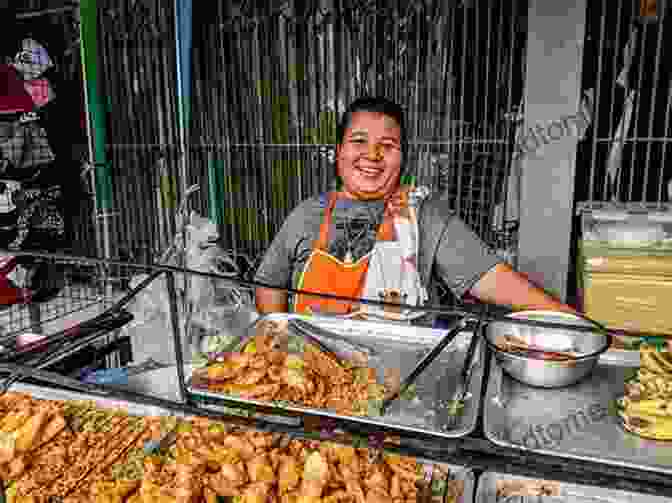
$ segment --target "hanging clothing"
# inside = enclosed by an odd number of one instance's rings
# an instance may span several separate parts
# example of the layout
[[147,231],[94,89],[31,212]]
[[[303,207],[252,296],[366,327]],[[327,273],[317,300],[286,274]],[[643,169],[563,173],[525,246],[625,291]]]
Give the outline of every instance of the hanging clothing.
[[45,78],[39,78],[41,79],[28,80],[24,82],[24,86],[27,92],[31,97],[36,107],[40,108],[44,106],[55,99],[55,94],[49,80]]
[[23,40],[21,49],[16,55],[12,65],[22,76],[23,80],[30,80],[37,79],[54,65],[45,47],[41,44],[33,39],[28,38]]
[[[361,298],[399,304],[422,305],[427,299],[427,293],[420,280],[416,266],[418,247],[418,231],[414,205],[419,198],[417,192],[411,201],[410,187],[404,187],[386,202],[383,219],[377,231],[376,242],[371,252],[353,262],[350,252],[343,261],[328,253],[329,232],[334,206],[342,194],[331,192],[320,229],[320,234],[299,278],[298,289],[309,292],[328,294],[355,299]],[[392,307],[382,307],[315,297],[308,294],[300,294],[295,297],[293,311],[305,314],[312,313],[371,316],[407,320],[422,316],[423,313],[405,311]]]
[[18,208],[17,233],[13,241],[6,246],[11,250],[18,250],[30,248],[45,249],[55,249],[64,237],[65,233],[65,222],[60,207],[62,194],[59,187],[50,187],[45,189],[37,188],[22,190],[14,198],[14,202]]
[[24,117],[9,124],[5,124],[0,133],[0,158],[8,161],[9,165],[3,174],[8,177],[21,179],[26,177],[30,177],[35,169],[55,161],[55,156],[51,148],[45,131],[35,117]]
[[24,85],[15,69],[8,65],[4,65],[0,64],[0,120],[2,120],[2,115],[11,114],[16,114],[33,111],[34,107],[33,100],[24,87]]

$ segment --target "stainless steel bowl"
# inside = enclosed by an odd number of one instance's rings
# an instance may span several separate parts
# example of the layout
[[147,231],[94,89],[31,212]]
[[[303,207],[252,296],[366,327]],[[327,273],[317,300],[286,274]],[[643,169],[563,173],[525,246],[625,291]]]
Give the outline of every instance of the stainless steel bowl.
[[[486,340],[502,369],[515,379],[529,385],[547,388],[565,387],[576,383],[590,374],[595,367],[601,354],[607,351],[611,343],[611,336],[594,323],[583,318],[569,314],[551,311],[527,311],[512,314],[508,316],[516,319],[586,327],[595,327],[595,331],[581,331],[570,328],[550,328],[503,321],[493,321],[486,327]],[[513,336],[546,351],[570,351],[578,357],[562,361],[548,360],[537,356],[516,354],[500,349],[494,342],[501,336]]]

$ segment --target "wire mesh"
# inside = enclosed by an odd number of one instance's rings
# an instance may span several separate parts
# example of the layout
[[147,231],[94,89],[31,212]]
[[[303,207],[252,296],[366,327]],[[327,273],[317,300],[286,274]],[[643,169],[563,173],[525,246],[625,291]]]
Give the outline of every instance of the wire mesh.
[[94,318],[112,306],[121,294],[120,286],[109,290],[109,272],[99,266],[71,259],[44,258],[28,254],[24,252],[4,263],[3,272],[2,306],[0,306],[0,345],[9,351],[15,348],[20,337],[25,334],[37,334],[47,337],[54,333],[76,326],[80,323]]
[[[468,5],[414,3],[334,2],[303,6],[297,2],[287,2],[267,10],[230,5],[200,4],[193,15],[199,29],[194,38],[194,115],[191,156],[195,179],[213,184],[220,198],[224,242],[233,249],[254,256],[263,253],[289,212],[302,200],[331,188],[336,173],[333,166],[336,122],[349,102],[364,94],[382,94],[401,102],[406,110],[411,141],[408,163],[421,184],[448,191],[453,208],[493,247],[516,239],[509,229],[493,219],[495,205],[505,204],[510,154],[513,150],[513,125],[507,119],[519,104],[524,76],[525,2],[472,2]],[[203,212],[215,213],[202,201]]]
[[113,254],[144,263],[155,261],[157,252],[167,247],[176,229],[174,217],[181,183],[177,168],[176,91],[176,60],[173,4],[155,0],[139,2],[100,1],[99,12],[99,24],[102,86],[107,106],[107,155],[110,167],[113,191],[112,240],[117,246]]
[[671,134],[669,112],[672,102],[671,98],[669,52],[671,31],[669,14],[650,19],[640,17],[640,3],[621,0],[610,2],[588,2],[586,33],[583,66],[583,89],[595,94],[594,122],[589,136],[580,145],[577,161],[576,198],[577,202],[609,201],[624,203],[664,204],[670,197],[669,185],[672,175],[667,163]]

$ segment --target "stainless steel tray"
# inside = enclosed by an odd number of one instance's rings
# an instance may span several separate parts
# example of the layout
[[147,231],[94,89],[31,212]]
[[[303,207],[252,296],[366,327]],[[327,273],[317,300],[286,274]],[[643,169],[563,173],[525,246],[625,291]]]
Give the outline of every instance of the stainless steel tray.
[[493,472],[484,472],[479,478],[474,503],[501,503],[505,498],[497,499],[497,482],[548,482],[559,488],[560,492],[563,496],[550,498],[527,498],[524,503],[638,503],[669,503],[670,499],[665,497],[610,489],[586,485],[578,485],[556,481],[531,478]]
[[[105,399],[95,396],[77,392],[48,388],[20,383],[15,383],[8,391],[30,394],[34,399],[53,400],[60,400],[93,401],[99,407],[109,409],[117,408],[127,411],[130,415],[143,416],[162,416],[187,417],[188,415],[154,406],[150,406],[128,401]],[[417,456],[416,460],[427,467],[435,465],[444,467],[449,471],[452,479],[463,482],[463,492],[461,498],[455,503],[472,503],[476,487],[476,477],[472,470],[463,466],[437,462]],[[301,439],[301,434],[296,437]]]
[[558,389],[547,389],[535,388],[516,381],[502,371],[495,358],[491,358],[491,371],[484,406],[484,431],[487,438],[498,445],[545,454],[661,473],[672,474],[672,443],[647,440],[627,432],[621,426],[615,410],[615,400],[624,395],[624,377],[639,366],[638,360],[609,352],[603,355],[592,374],[574,386]]
[[[462,332],[416,380],[416,397],[412,400],[397,400],[383,417],[346,417],[350,421],[374,425],[394,427],[406,432],[427,434],[450,439],[461,438],[473,432],[476,425],[483,385],[485,345],[480,341],[474,356],[476,363],[468,390],[469,395],[461,416],[453,428],[448,428],[448,415],[445,404],[453,395],[471,336],[471,332]],[[296,318],[308,319],[319,326],[347,337],[351,340],[372,347],[379,355],[371,359],[371,364],[381,376],[387,366],[399,369],[402,377],[408,374],[423,355],[431,349],[446,332],[442,330],[394,323],[347,320],[314,316],[307,318],[292,314],[274,314],[261,319],[278,320]],[[227,395],[225,400],[250,408],[260,405],[274,405],[278,411],[297,413],[308,413],[334,418],[344,418],[325,409],[315,409],[292,405],[266,403]],[[195,397],[215,399],[226,396],[193,387],[190,380],[187,384],[187,391]]]
[[155,406],[142,404],[125,400],[110,399],[78,392],[43,387],[21,383],[14,383],[9,390],[11,392],[24,393],[30,394],[34,399],[51,400],[94,401],[97,407],[108,409],[122,409],[132,415],[139,416],[159,416],[170,415],[178,417],[184,417],[187,415]]

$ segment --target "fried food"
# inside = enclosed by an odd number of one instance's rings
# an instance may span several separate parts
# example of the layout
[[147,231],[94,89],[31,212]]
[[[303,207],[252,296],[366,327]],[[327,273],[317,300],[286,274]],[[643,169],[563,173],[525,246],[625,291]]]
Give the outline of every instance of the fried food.
[[665,351],[659,351],[655,348],[643,344],[640,348],[641,364],[636,376],[625,383],[626,394],[618,401],[619,414],[627,431],[642,437],[662,441],[672,441],[672,353]]
[[561,492],[559,483],[550,481],[538,480],[531,480],[529,481],[497,481],[496,488],[497,500],[508,498],[516,496],[523,497],[529,497],[560,496]]
[[287,353],[287,323],[266,320],[259,325],[257,333],[239,353],[231,353],[208,365],[207,369],[196,369],[193,381],[202,383],[204,379],[209,391],[263,401],[289,402],[314,408],[326,408],[342,415],[356,416],[375,415],[385,395],[386,386],[377,383],[375,369],[344,365],[334,357],[310,343],[303,344],[303,350],[298,353]]
[[[245,429],[201,418],[180,419],[151,417],[137,418],[118,411],[103,410],[85,402],[38,401],[21,397],[10,403],[12,393],[0,400],[0,422],[22,442],[2,467],[4,480],[10,482],[13,501],[43,503],[56,496],[69,503],[215,503],[218,497],[238,497],[240,503],[396,502],[415,502],[418,496],[417,484],[422,480],[422,467],[412,458],[393,456],[372,457],[369,450],[332,443],[301,441],[282,435]],[[147,454],[143,448],[145,444],[175,429],[175,444],[161,452]],[[462,488],[457,484],[448,488],[447,495],[461,494]],[[448,473],[440,473],[444,480]]]

